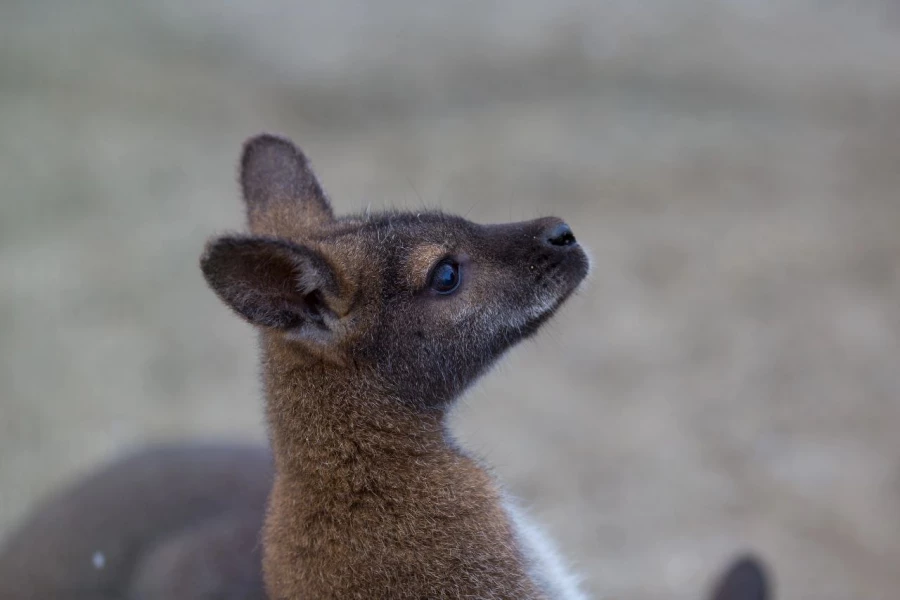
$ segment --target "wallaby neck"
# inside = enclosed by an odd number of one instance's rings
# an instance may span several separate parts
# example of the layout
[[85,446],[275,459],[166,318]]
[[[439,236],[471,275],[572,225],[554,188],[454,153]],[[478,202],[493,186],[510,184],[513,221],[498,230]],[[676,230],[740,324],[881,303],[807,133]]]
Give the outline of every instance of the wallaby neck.
[[312,358],[293,356],[283,342],[276,341],[263,344],[263,375],[266,391],[268,421],[278,476],[295,484],[333,484],[337,478],[363,477],[368,480],[390,477],[390,467],[411,461],[423,463],[447,453],[458,454],[453,444],[449,442],[445,426],[445,412],[441,409],[426,410],[407,399],[386,397],[372,382],[372,377],[356,365],[337,365]]
[[277,344],[264,344],[263,359],[270,433],[276,464],[276,477],[266,518],[264,571],[269,595],[277,599],[370,597],[419,598],[457,597],[457,591],[469,597],[530,599],[540,597],[528,575],[497,485],[489,474],[457,448],[446,434],[443,410],[423,411],[421,407],[374,393],[370,378],[362,377],[351,368],[286,360]]

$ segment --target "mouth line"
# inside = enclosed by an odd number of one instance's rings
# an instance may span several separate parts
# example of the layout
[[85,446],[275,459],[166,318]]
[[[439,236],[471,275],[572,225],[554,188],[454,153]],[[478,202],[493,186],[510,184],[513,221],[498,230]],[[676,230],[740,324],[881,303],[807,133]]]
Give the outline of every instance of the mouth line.
[[567,301],[576,290],[578,286],[573,286],[555,300],[550,306],[538,314],[526,320],[522,328],[522,330],[526,337],[532,335],[546,322],[556,314],[561,306]]
[[[533,286],[542,288],[538,293],[538,297],[543,296],[543,301],[534,303],[528,310],[523,311],[522,319],[515,328],[520,336],[526,338],[531,336],[539,330],[541,326],[555,315],[563,304],[580,288],[590,269],[589,261],[583,252],[579,252],[560,257],[544,267],[534,280]],[[581,254],[579,260],[574,254]],[[545,297],[549,291],[550,298]]]
[[580,272],[574,277],[578,280],[572,285],[576,288],[586,276],[590,268],[590,264],[589,260],[584,252],[580,247],[576,247],[577,252],[573,252],[556,258],[545,265],[538,276],[538,281],[561,277],[562,279],[569,280],[576,270]]
[[573,278],[564,276],[560,277],[564,260],[560,260],[551,266],[543,275],[544,280],[552,279],[555,286],[563,290],[546,308],[537,314],[526,319],[522,329],[523,333],[527,337],[533,334],[547,321],[555,315],[563,304],[579,289],[587,274],[587,268],[578,276]]

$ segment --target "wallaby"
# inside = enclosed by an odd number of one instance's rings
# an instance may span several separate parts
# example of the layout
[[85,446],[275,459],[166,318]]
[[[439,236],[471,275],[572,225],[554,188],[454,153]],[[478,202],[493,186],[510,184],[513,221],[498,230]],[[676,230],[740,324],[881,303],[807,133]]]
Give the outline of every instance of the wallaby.
[[[0,557],[0,572],[30,591],[53,579],[49,592],[98,591],[119,598],[268,598],[272,600],[367,598],[579,599],[585,597],[553,546],[525,516],[486,468],[455,443],[444,421],[452,402],[508,349],[537,330],[577,288],[589,270],[588,258],[566,223],[554,218],[484,227],[437,211],[336,217],[304,154],[287,139],[262,134],[244,144],[240,175],[250,232],[211,239],[200,261],[209,286],[237,314],[258,327],[273,470],[265,453],[220,448],[168,450],[137,456],[56,498],[21,529]],[[106,565],[82,579],[77,571],[94,552],[105,551]],[[202,569],[208,587],[190,589],[195,570]],[[74,597],[66,594],[39,593],[2,598]],[[256,535],[263,520],[261,577]],[[758,597],[718,595],[715,600],[741,600]],[[262,496],[269,492],[264,520]]]
[[272,600],[344,598],[566,598],[582,598],[576,581],[541,532],[528,522],[491,474],[453,441],[444,419],[454,400],[505,351],[538,329],[576,289],[588,273],[589,261],[567,224],[554,218],[486,227],[440,212],[389,213],[336,217],[304,154],[288,140],[263,134],[244,145],[240,178],[249,221],[249,235],[228,235],[210,240],[200,263],[208,284],[236,313],[259,328],[268,424],[276,471],[263,534],[263,566],[266,589]]

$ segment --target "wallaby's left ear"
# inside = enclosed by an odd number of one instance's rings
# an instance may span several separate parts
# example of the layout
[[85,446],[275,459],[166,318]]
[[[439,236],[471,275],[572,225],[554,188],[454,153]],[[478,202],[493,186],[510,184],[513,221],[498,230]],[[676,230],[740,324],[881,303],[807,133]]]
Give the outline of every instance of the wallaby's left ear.
[[328,199],[305,154],[288,139],[268,134],[262,134],[245,141],[240,163],[240,183],[247,208],[251,231],[258,233],[279,234],[271,226],[281,220],[288,220],[306,227],[314,227],[333,220],[334,216]]
[[339,286],[334,272],[322,255],[314,249],[276,239],[244,236],[227,236],[213,239],[208,243],[201,259],[201,268],[207,282],[221,300],[253,325],[287,331],[301,338],[322,343],[327,341],[334,335],[338,320],[337,307],[341,305]]

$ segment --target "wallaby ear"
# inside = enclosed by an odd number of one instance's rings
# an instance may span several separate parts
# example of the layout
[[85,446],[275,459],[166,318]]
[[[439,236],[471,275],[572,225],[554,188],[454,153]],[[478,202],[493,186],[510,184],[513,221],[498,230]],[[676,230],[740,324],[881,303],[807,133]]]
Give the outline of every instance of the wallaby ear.
[[240,182],[248,213],[251,231],[264,231],[268,215],[273,212],[280,213],[276,218],[290,218],[308,226],[315,226],[334,219],[333,213],[328,199],[303,152],[287,139],[268,134],[262,134],[245,141],[240,164]]
[[753,556],[747,555],[734,561],[718,580],[711,596],[711,600],[771,600],[770,585],[764,568],[760,560]]
[[333,332],[338,318],[332,307],[338,301],[339,291],[335,274],[323,257],[313,249],[276,239],[244,236],[226,236],[209,240],[200,262],[202,271],[208,284],[223,302],[252,324],[286,331],[314,341],[326,341]]

